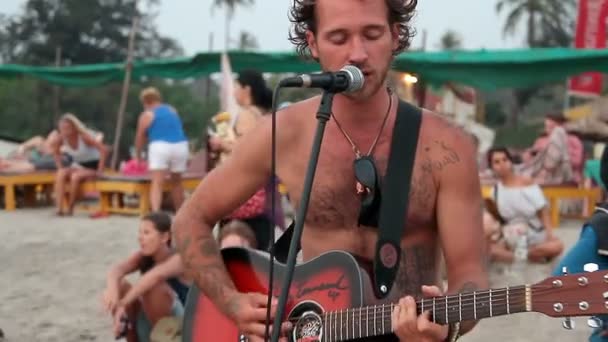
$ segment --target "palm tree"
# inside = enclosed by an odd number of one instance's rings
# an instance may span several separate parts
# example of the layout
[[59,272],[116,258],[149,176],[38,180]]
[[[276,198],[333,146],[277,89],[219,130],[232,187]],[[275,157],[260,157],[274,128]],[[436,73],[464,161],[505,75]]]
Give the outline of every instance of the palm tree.
[[243,51],[250,50],[254,50],[258,48],[258,43],[256,37],[251,34],[251,33],[244,31],[242,31],[239,36],[237,43],[238,49]]
[[457,50],[462,48],[462,39],[460,35],[456,32],[452,30],[449,30],[444,33],[444,35],[440,38],[439,47],[442,50]]
[[526,42],[529,47],[569,46],[574,32],[574,19],[576,15],[576,0],[498,0],[496,6],[496,12],[500,14],[504,9],[509,8],[503,29],[503,35],[514,35],[517,28],[522,20],[526,20]]
[[[574,35],[577,0],[497,0],[496,11],[499,15],[504,10],[509,10],[503,27],[503,35],[514,35],[520,24],[525,20],[526,38],[526,46],[531,47],[541,47],[570,46]],[[519,114],[523,111],[524,107],[540,88],[535,87],[531,88],[514,90],[515,106],[510,123],[517,127]]]
[[235,10],[237,6],[248,6],[254,4],[254,0],[214,0],[211,7],[212,13],[215,8],[223,7],[226,13],[225,20],[225,48],[227,51],[229,47],[230,35],[230,23],[233,16]]

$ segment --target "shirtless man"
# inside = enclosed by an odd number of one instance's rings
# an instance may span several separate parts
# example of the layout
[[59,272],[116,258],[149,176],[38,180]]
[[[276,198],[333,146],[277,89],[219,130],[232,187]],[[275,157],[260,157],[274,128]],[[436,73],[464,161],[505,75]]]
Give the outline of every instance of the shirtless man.
[[[334,99],[332,120],[327,125],[301,243],[304,261],[331,250],[341,250],[372,259],[376,244],[377,228],[357,226],[361,201],[355,190],[353,163],[355,156],[345,133],[361,152],[365,155],[380,131],[380,137],[373,153],[380,174],[385,174],[398,101],[394,94],[385,128],[380,130],[390,102],[386,86],[386,77],[394,55],[408,47],[412,34],[409,24],[417,1],[389,0],[319,0],[315,2],[296,0],[291,10],[291,21],[295,24],[290,38],[301,52],[310,53],[326,71],[337,71],[347,64],[357,65],[365,74],[365,86],[355,94],[337,94]],[[401,341],[444,341],[448,336],[449,327],[431,323],[426,314],[417,316],[414,298],[442,294],[436,286],[440,247],[445,258],[449,293],[487,288],[480,190],[473,142],[466,134],[435,114],[424,111],[412,178],[407,217],[407,229],[402,238],[402,257],[395,285],[403,296],[393,315],[393,329]],[[265,295],[239,293],[227,274],[211,232],[212,225],[247,199],[268,180],[270,173],[271,122],[265,117],[252,132],[244,136],[229,159],[206,176],[193,195],[178,212],[174,222],[175,240],[186,266],[194,276],[196,285],[253,341],[263,341],[266,299]],[[277,116],[277,176],[288,188],[295,205],[299,203],[317,121],[315,115],[321,98],[317,97],[290,105]],[[460,334],[474,326],[470,323],[461,325]],[[281,330],[289,330],[289,323],[283,323]],[[336,124],[338,120],[344,133]]]

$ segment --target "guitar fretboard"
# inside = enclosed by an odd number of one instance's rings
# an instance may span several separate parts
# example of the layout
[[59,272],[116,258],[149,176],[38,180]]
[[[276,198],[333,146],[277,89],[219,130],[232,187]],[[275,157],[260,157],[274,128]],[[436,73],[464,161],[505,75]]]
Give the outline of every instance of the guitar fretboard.
[[[495,289],[424,299],[417,302],[417,314],[430,310],[432,321],[441,324],[448,324],[463,321],[467,321],[528,311],[529,293],[529,286],[518,286]],[[324,341],[333,342],[384,335],[392,333],[391,317],[395,304],[384,304],[329,312],[323,315],[324,330],[323,331]]]

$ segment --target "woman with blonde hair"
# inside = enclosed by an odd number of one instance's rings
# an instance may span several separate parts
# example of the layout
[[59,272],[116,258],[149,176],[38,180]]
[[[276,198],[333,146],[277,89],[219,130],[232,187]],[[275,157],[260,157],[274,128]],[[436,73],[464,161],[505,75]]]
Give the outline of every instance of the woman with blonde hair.
[[[76,116],[70,113],[66,113],[60,119],[58,123],[59,138],[53,146],[53,152],[57,168],[55,184],[55,198],[57,210],[57,215],[61,216],[66,215],[72,215],[74,205],[80,184],[84,181],[95,177],[103,172],[107,151],[100,138],[95,136],[92,131],[85,126]],[[71,165],[65,166],[62,162],[61,155],[62,151],[71,157],[72,161]],[[67,191],[67,203],[65,212],[62,203]]]

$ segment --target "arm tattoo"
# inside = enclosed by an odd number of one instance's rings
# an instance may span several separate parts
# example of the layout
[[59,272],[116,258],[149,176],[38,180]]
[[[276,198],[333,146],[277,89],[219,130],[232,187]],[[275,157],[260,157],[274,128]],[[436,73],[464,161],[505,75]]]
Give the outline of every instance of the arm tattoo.
[[449,146],[443,141],[434,141],[432,146],[425,147],[425,152],[431,152],[431,150],[438,150],[441,152],[438,152],[439,158],[433,160],[429,158],[422,161],[422,168],[425,172],[430,173],[433,171],[441,171],[449,165],[456,164],[460,162],[460,157],[458,153],[453,148]]
[[[223,312],[231,317],[235,314],[238,309],[236,306],[236,296],[238,293],[228,273],[221,257],[220,251],[217,243],[211,232],[211,228],[206,226],[199,220],[193,219],[186,217],[182,217],[176,221],[174,233],[176,248],[182,259],[184,266],[188,273],[193,276],[195,285]],[[181,216],[187,216],[187,214]]]

